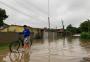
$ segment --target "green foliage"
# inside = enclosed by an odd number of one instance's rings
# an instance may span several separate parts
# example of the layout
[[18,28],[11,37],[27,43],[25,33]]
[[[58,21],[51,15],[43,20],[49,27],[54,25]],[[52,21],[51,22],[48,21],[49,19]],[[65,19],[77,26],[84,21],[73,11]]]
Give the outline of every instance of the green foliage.
[[82,32],[80,38],[83,39],[90,39],[90,32]]
[[90,32],[90,20],[89,20],[87,21],[86,21],[80,24],[80,28],[81,32]]
[[71,24],[67,26],[66,31],[71,33],[72,34],[80,33],[80,32],[79,28],[73,27]]
[[80,28],[81,32],[82,32],[80,37],[82,38],[80,39],[90,39],[90,20],[86,20],[88,21],[84,21],[84,22],[80,24]]
[[0,27],[3,26],[4,22],[2,21],[4,20],[9,17],[6,15],[6,11],[5,10],[0,8]]

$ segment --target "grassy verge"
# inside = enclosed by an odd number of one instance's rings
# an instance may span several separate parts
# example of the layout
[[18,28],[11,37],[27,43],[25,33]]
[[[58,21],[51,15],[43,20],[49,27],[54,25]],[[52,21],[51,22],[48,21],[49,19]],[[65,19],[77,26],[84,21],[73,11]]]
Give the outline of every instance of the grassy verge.
[[0,46],[0,54],[1,54],[8,51],[9,48],[8,47],[9,44],[7,43],[1,43]]

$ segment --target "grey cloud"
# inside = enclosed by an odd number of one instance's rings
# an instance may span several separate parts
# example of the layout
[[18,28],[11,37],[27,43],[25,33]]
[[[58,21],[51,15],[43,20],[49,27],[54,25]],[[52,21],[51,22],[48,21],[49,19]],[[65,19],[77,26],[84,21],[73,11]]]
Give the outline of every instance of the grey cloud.
[[88,3],[89,4],[88,2],[90,2],[89,0],[85,1],[87,0],[75,0],[73,1],[69,4],[69,5],[68,9],[72,11],[83,10],[85,10],[86,7],[89,7]]

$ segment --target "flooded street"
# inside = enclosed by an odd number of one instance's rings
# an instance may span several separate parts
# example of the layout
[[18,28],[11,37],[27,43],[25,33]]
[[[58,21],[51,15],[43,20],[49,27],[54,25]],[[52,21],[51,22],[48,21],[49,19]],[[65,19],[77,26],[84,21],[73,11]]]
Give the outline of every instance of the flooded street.
[[44,32],[44,34],[43,39],[34,40],[32,45],[31,48],[32,49],[28,49],[24,51],[26,52],[16,53],[12,53],[8,52],[7,55],[6,53],[4,57],[0,57],[0,59],[3,58],[2,61],[5,62],[80,62],[82,61],[84,57],[90,57],[90,42],[89,44],[88,42],[86,47],[86,43],[81,41],[79,38],[80,37],[64,37],[66,38],[62,37],[57,37],[57,34],[53,33],[55,32],[49,33],[49,39],[48,36],[48,32]]

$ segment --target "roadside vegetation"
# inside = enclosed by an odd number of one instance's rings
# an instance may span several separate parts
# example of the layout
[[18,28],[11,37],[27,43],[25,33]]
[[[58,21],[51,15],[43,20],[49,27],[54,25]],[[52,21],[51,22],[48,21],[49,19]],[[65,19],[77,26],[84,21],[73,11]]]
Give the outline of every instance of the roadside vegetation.
[[80,36],[81,39],[85,39],[89,40],[90,38],[90,32],[82,32]]
[[9,43],[0,43],[0,54],[2,54],[7,53],[7,52],[9,48],[8,45],[9,47]]
[[8,44],[9,43],[1,43],[0,46],[0,50],[4,48],[7,48]]
[[90,20],[86,20],[88,21],[84,21],[84,22],[80,24],[81,34],[80,38],[82,39],[86,39],[90,40]]
[[66,28],[66,30],[65,30],[67,34],[71,35],[76,34],[77,34],[81,33],[80,28],[81,27],[73,27],[70,23]]
[[70,35],[68,36],[75,34],[80,34],[80,38],[83,39],[90,40],[90,20],[89,19],[81,23],[79,27],[74,27],[70,24],[67,26],[65,32],[66,30],[67,35]]

